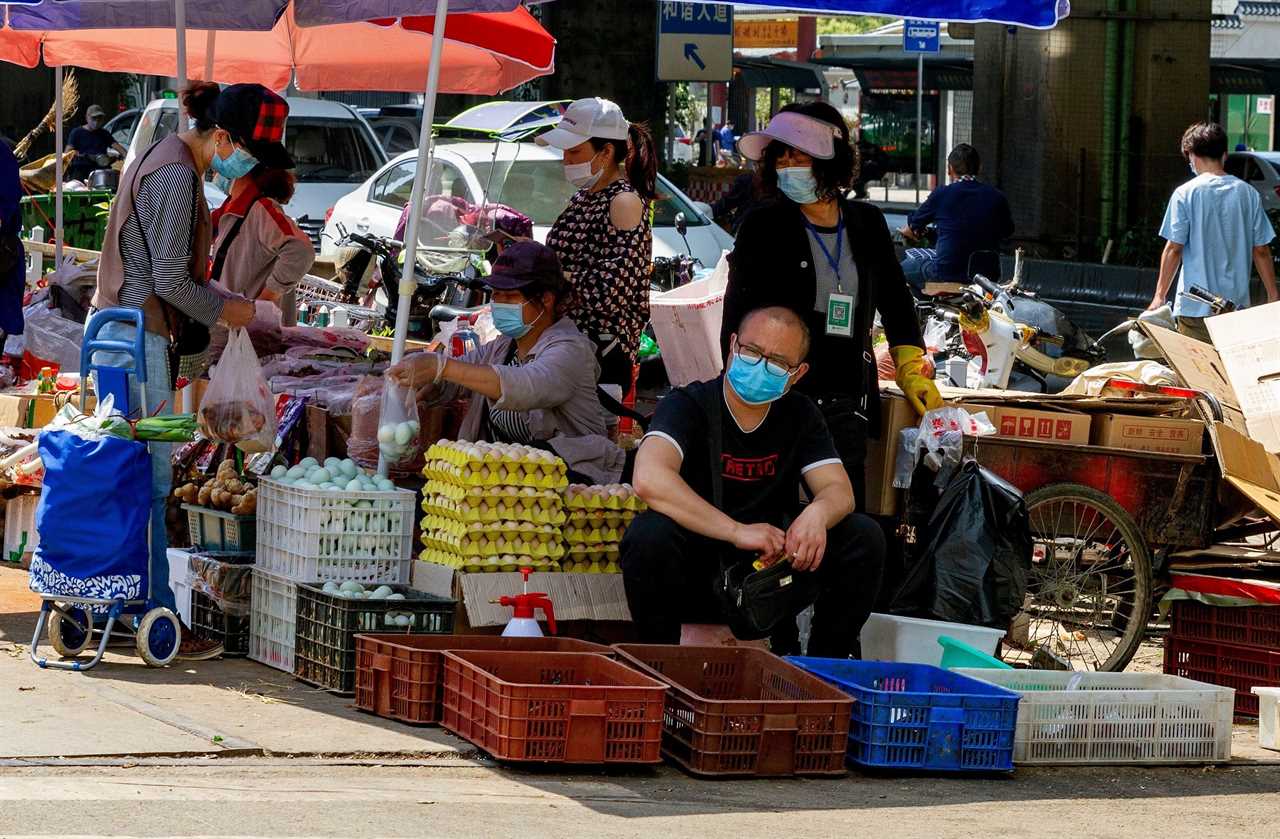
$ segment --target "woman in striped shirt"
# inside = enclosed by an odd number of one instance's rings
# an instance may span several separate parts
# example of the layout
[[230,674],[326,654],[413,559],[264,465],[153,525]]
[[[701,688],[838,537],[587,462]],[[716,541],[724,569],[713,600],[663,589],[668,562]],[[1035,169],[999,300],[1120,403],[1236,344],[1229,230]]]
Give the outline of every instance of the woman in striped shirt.
[[[210,167],[231,180],[245,175],[260,162],[271,166],[290,162],[281,141],[288,110],[283,99],[260,85],[236,85],[223,90],[208,83],[194,85],[183,92],[183,105],[194,126],[151,146],[125,173],[110,213],[93,304],[94,309],[117,307],[141,310],[145,326],[144,351],[148,386],[144,406],[136,386],[130,394],[130,409],[151,415],[167,409],[174,382],[170,358],[184,344],[183,354],[199,352],[207,342],[207,330],[218,323],[233,328],[247,325],[254,316],[252,301],[225,298],[207,284],[212,229],[203,187],[205,173]],[[151,592],[156,604],[177,610],[168,581],[165,505],[173,482],[168,445],[152,443]],[[220,645],[185,637],[179,656],[188,659],[211,658],[221,653]],[[117,321],[102,328],[101,337],[132,342],[136,328]],[[127,366],[130,357],[100,352],[93,358],[96,364]]]

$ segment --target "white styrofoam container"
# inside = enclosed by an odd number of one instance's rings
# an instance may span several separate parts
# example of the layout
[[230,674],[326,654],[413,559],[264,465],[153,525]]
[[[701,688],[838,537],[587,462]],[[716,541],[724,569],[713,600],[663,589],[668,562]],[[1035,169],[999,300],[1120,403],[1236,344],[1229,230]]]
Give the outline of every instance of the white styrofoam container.
[[[24,534],[27,542],[22,549],[24,555],[33,554],[39,544],[39,537],[35,524],[35,516],[40,496],[36,494],[22,494],[8,500],[5,511],[3,546],[5,560],[11,559],[23,544]],[[16,560],[21,561],[24,556],[17,556]]]
[[1280,751],[1280,688],[1255,686],[1250,691],[1259,697],[1259,745],[1263,748]]
[[1021,693],[1015,734],[1014,763],[1075,765],[1220,763],[1230,761],[1235,690],[1159,673],[976,669],[960,668],[955,672]]
[[175,596],[178,614],[185,626],[191,626],[191,595],[192,591],[189,566],[190,552],[184,550],[169,548],[167,554],[169,565],[169,585]]
[[944,650],[937,640],[940,636],[947,636],[967,644],[989,655],[994,655],[998,643],[1006,634],[1004,630],[956,623],[872,613],[860,633],[862,659],[940,666]]
[[723,314],[724,291],[712,277],[695,281],[670,291],[650,296],[650,318],[668,377],[673,386],[684,386],[697,381],[716,379],[722,368],[720,337]]
[[404,489],[382,492],[333,492],[298,489],[264,477],[259,483],[256,567],[292,580],[307,582],[334,580],[382,583],[405,583],[409,582],[416,494]]
[[289,673],[294,673],[297,600],[297,582],[255,568],[252,573],[249,650],[247,658]]

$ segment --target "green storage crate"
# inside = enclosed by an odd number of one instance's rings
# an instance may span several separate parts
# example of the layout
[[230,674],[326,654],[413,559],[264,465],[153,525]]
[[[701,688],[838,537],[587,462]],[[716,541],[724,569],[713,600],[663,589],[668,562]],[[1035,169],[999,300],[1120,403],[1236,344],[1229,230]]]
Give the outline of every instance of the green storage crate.
[[[104,239],[108,217],[101,205],[111,203],[115,194],[110,191],[91,191],[87,192],[65,192],[63,198],[64,217],[63,222],[65,246],[100,251]],[[45,241],[53,242],[53,222],[55,218],[55,194],[42,194],[27,196],[21,199],[24,234],[37,226],[45,228]]]

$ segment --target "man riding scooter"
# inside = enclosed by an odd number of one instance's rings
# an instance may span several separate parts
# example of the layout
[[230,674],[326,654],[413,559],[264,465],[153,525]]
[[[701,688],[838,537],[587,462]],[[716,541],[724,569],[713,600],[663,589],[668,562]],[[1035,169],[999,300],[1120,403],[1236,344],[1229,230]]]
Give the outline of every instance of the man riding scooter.
[[992,264],[974,268],[993,281],[999,279],[998,257],[993,257],[1002,242],[1011,236],[1014,228],[1008,201],[998,189],[976,180],[982,164],[978,151],[968,144],[959,144],[948,155],[947,175],[951,183],[934,191],[924,203],[908,217],[908,223],[899,232],[908,244],[922,242],[930,225],[937,227],[936,248],[910,247],[902,264],[906,279],[917,293],[922,293],[926,284],[933,282],[970,283],[971,261],[975,254],[986,252],[993,254]]

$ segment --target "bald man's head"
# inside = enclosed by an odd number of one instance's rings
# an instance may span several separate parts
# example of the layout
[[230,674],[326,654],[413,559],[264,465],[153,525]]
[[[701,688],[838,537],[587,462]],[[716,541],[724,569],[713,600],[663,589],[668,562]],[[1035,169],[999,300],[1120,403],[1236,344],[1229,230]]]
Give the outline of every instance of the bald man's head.
[[789,361],[789,366],[793,368],[799,365],[807,358],[811,340],[809,329],[803,318],[789,308],[775,306],[755,309],[747,313],[742,319],[738,333],[739,343],[745,343],[764,350],[770,355],[780,355]]

